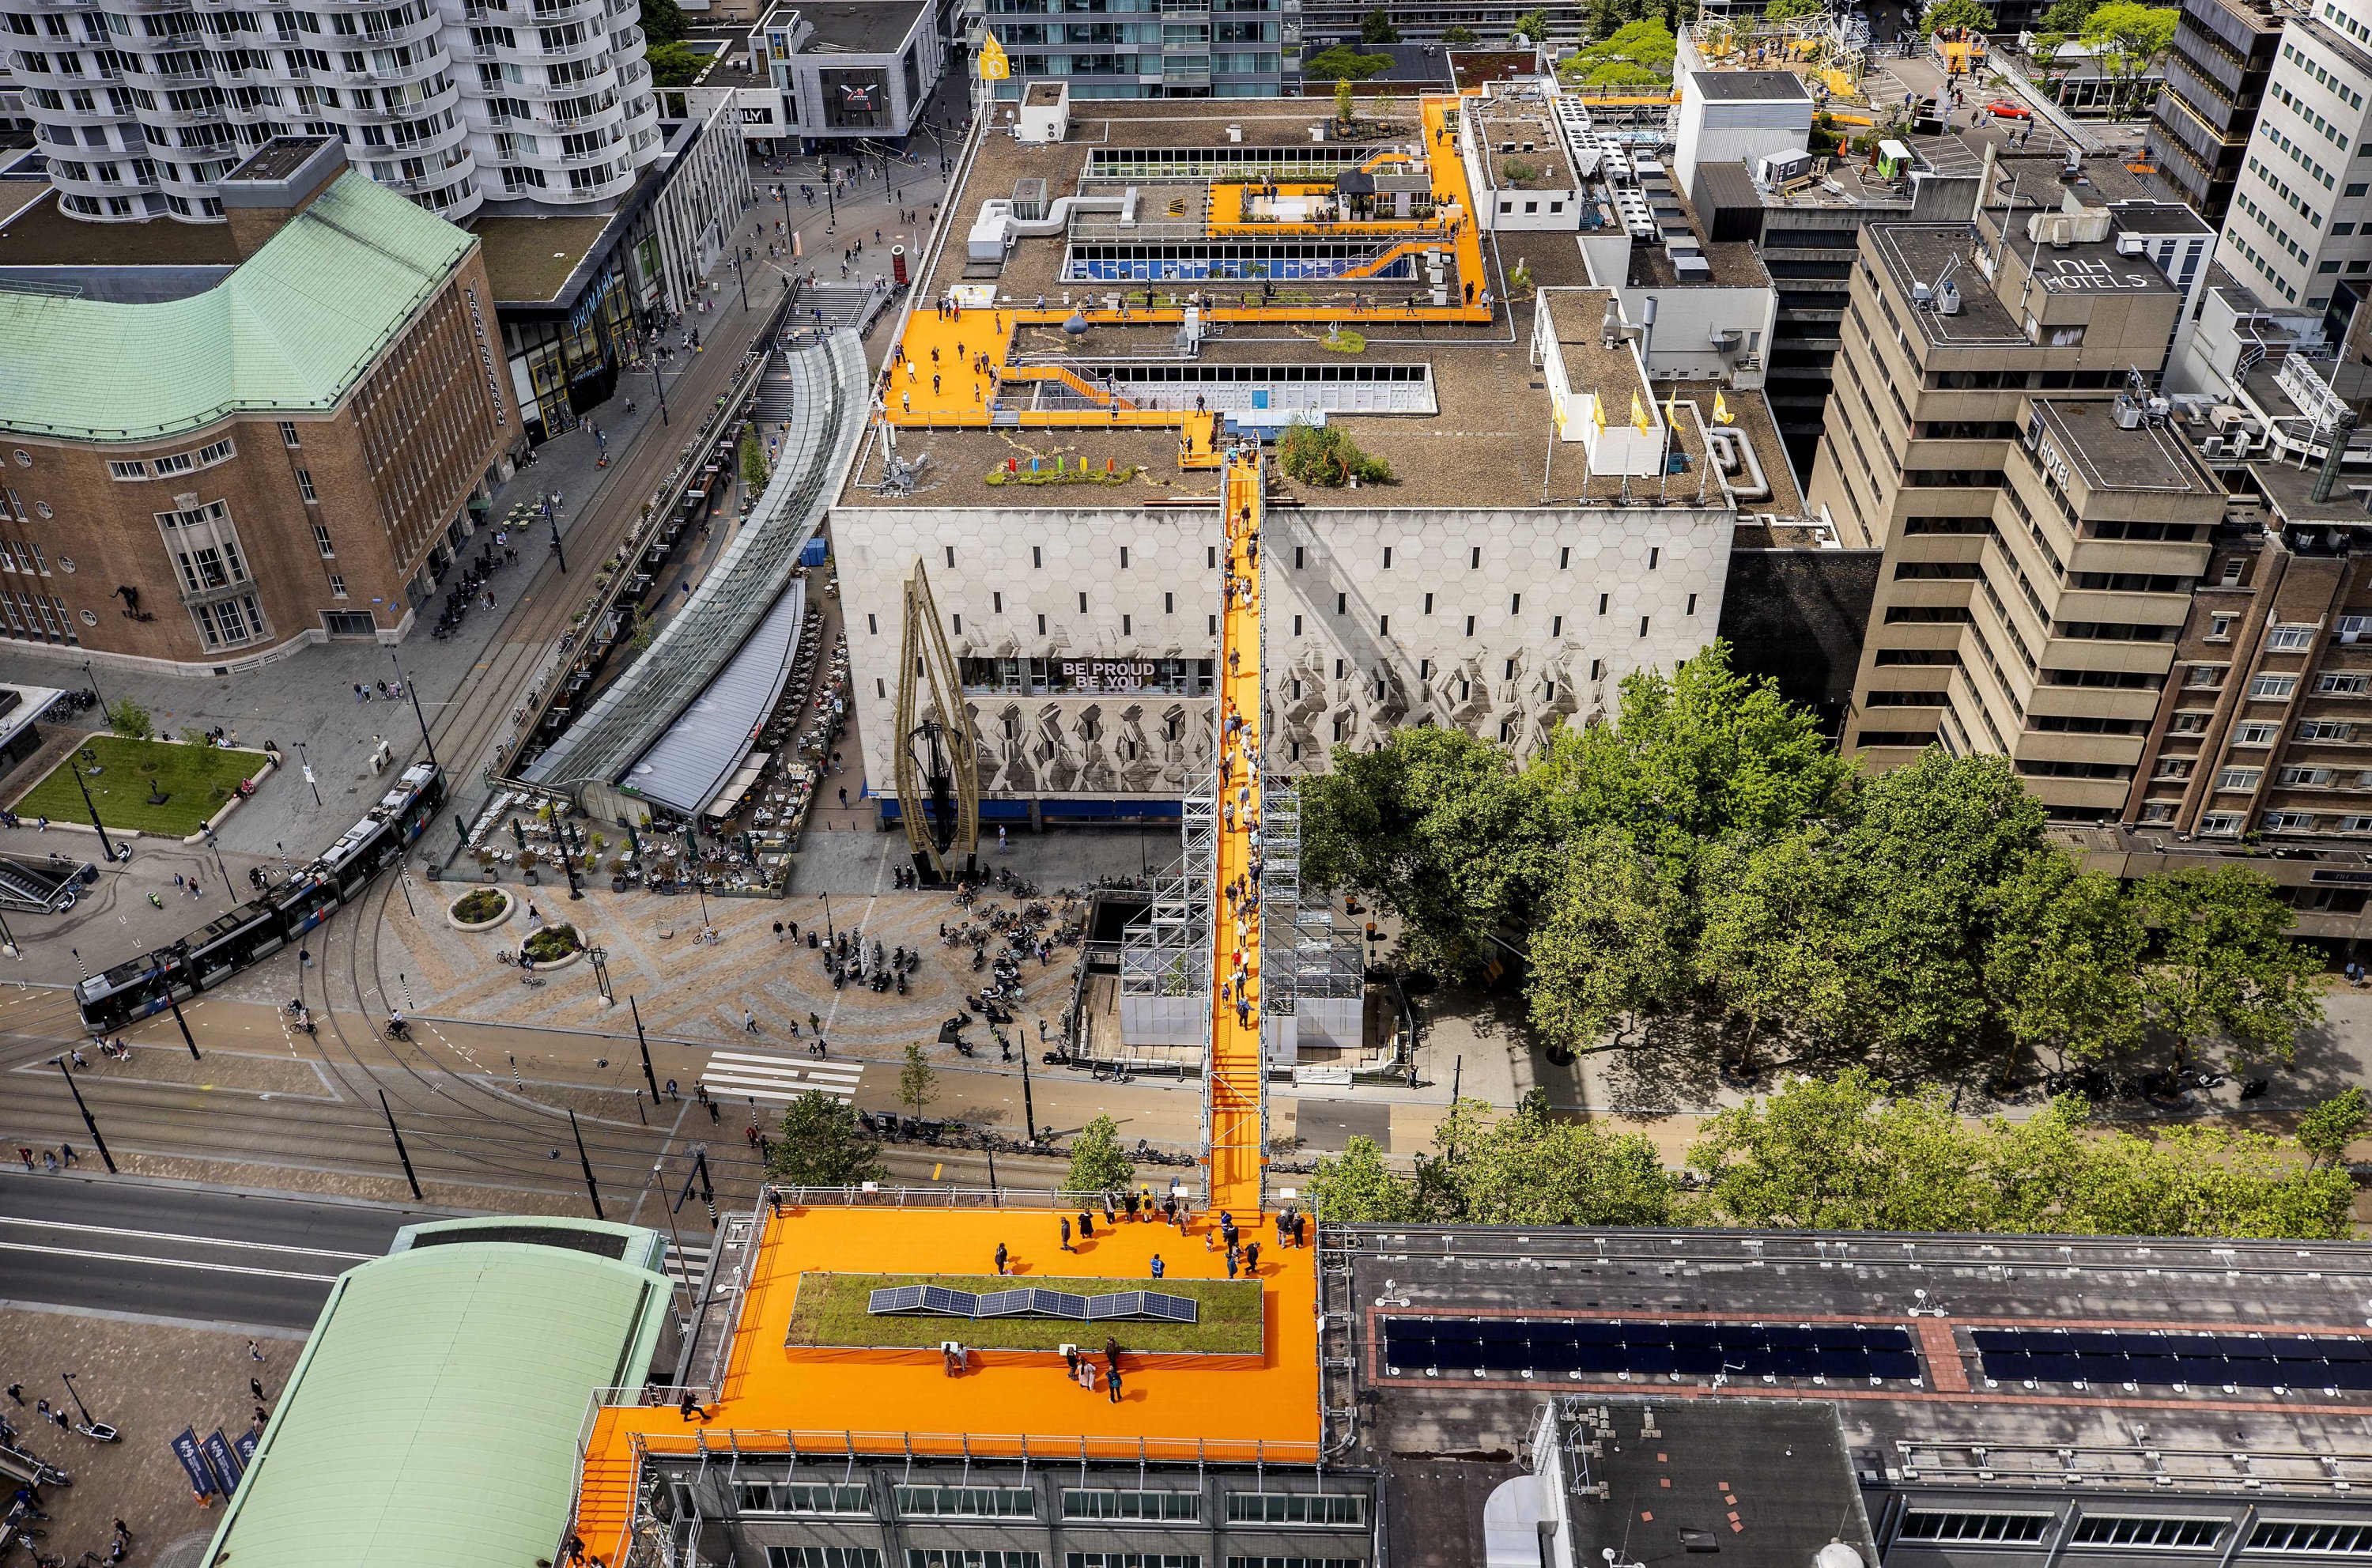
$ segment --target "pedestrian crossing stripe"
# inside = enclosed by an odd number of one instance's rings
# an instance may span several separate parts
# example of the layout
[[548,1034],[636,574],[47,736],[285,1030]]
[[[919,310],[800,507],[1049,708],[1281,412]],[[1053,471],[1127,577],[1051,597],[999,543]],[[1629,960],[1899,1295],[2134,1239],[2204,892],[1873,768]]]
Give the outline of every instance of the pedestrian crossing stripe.
[[712,1053],[700,1077],[712,1095],[721,1098],[732,1097],[785,1105],[806,1093],[819,1092],[845,1104],[852,1104],[864,1066],[861,1063],[804,1062],[790,1058],[719,1051]]

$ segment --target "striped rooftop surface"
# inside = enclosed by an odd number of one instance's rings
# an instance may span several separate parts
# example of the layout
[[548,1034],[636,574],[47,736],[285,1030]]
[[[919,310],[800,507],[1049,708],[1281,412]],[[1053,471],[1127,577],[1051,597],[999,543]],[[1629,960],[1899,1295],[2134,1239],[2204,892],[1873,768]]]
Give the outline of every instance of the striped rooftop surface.
[[70,440],[142,442],[169,437],[239,414],[327,411],[335,408],[471,251],[472,236],[356,173],[340,175],[254,255],[211,289],[163,303],[122,303],[0,290],[0,430]]

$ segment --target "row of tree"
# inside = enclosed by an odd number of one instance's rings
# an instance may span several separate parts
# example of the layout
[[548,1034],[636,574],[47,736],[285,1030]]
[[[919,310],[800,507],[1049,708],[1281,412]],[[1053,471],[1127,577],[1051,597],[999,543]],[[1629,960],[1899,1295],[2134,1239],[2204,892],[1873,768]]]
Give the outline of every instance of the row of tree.
[[2363,1091],[2355,1088],[2308,1115],[2296,1140],[2203,1126],[2176,1127],[2152,1137],[2091,1129],[2081,1097],[2060,1097],[2027,1121],[1965,1120],[1940,1090],[1901,1095],[1857,1068],[1823,1080],[1795,1079],[1772,1096],[1721,1111],[1704,1121],[1682,1174],[1667,1173],[1645,1134],[1552,1116],[1539,1097],[1502,1118],[1479,1102],[1459,1101],[1412,1176],[1391,1169],[1372,1140],[1352,1138],[1344,1155],[1321,1160],[1310,1185],[1316,1214],[1328,1222],[1749,1227],[2016,1234],[2139,1235],[2339,1238],[2351,1235],[2352,1179],[2337,1160],[2366,1121]]
[[1530,1026],[1552,1055],[1637,1044],[1662,1024],[1712,1043],[1730,1071],[1750,1074],[1768,1064],[1866,1063],[1920,1081],[2010,1077],[2029,1053],[2062,1066],[2150,1050],[2171,1069],[2214,1046],[2252,1063],[2288,1060],[2300,1029],[2320,1017],[2320,961],[2286,938],[2294,918],[2267,878],[2244,865],[2180,871],[2127,884],[2079,865],[2046,835],[2046,815],[2005,759],[1928,755],[1883,775],[1862,774],[1823,739],[1811,714],[1732,670],[1719,642],[1673,670],[1629,676],[1611,720],[1557,732],[1528,764],[1456,728],[1402,727],[1377,750],[1337,749],[1331,772],[1304,784],[1304,877],[1359,894],[1401,915],[1405,962],[1415,970],[1459,979],[1518,962]]

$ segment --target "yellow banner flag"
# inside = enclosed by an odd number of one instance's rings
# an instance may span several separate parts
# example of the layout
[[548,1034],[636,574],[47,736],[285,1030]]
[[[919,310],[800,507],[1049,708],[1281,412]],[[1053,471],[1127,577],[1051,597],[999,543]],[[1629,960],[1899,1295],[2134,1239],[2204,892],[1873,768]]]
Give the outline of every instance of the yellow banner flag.
[[983,44],[978,56],[979,74],[983,80],[994,81],[1008,79],[1010,74],[1010,64],[1007,57],[993,32],[984,31]]
[[1591,403],[1592,419],[1595,428],[1601,434],[1606,430],[1608,422],[1604,411],[1604,400],[1602,396],[1593,394]]
[[1732,417],[1728,410],[1723,393],[1717,389],[1714,405],[1713,413],[1715,424],[1727,425],[1732,423]]
[[1649,433],[1652,428],[1650,419],[1638,393],[1634,390],[1632,395],[1632,424],[1642,434]]

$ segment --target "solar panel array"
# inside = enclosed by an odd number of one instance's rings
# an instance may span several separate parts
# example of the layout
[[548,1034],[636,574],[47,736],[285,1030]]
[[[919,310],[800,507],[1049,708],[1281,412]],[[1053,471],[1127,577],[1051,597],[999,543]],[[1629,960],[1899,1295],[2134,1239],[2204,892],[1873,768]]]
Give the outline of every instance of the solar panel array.
[[1921,1375],[1910,1334],[1903,1328],[1849,1325],[1787,1326],[1646,1320],[1581,1321],[1537,1318],[1448,1318],[1394,1315],[1384,1318],[1386,1365],[1393,1372],[1628,1374],[1664,1376],[1779,1376],[1913,1380]]
[[1026,1287],[981,1294],[935,1285],[910,1285],[873,1289],[868,1295],[869,1315],[921,1315],[973,1318],[1036,1317],[1084,1321],[1141,1319],[1189,1324],[1198,1322],[1198,1303],[1192,1298],[1154,1292],[1134,1291],[1090,1296],[1042,1287]]
[[1987,1376],[1999,1381],[2172,1385],[2372,1389],[2372,1342],[2361,1338],[2162,1332],[2152,1330],[2047,1330],[1975,1329],[1971,1333]]

